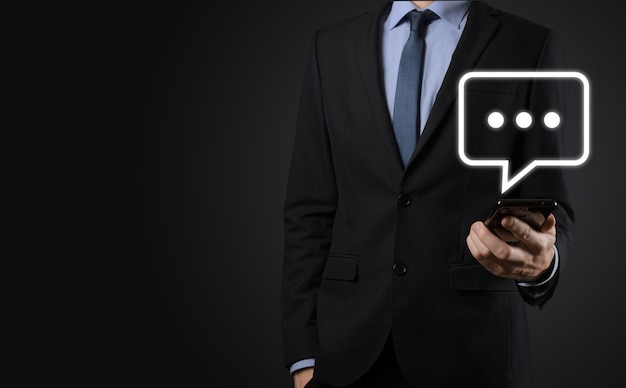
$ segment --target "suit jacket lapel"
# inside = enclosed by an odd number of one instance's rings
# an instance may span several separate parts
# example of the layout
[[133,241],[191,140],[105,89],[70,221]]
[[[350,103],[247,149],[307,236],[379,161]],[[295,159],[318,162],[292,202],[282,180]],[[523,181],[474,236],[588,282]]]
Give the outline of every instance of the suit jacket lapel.
[[377,125],[390,150],[390,154],[398,168],[403,169],[403,163],[396,142],[391,119],[387,106],[383,83],[381,59],[382,52],[381,47],[381,23],[385,15],[390,9],[392,3],[387,3],[376,12],[372,12],[370,16],[369,25],[364,28],[359,30],[356,37],[358,66],[367,94],[368,99]]
[[473,69],[489,41],[498,28],[499,23],[491,14],[497,14],[496,10],[480,2],[474,1],[470,8],[467,23],[456,49],[441,87],[439,91],[423,132],[419,139],[414,153],[410,161],[409,165],[423,148],[451,108],[457,97],[458,81],[462,75]]

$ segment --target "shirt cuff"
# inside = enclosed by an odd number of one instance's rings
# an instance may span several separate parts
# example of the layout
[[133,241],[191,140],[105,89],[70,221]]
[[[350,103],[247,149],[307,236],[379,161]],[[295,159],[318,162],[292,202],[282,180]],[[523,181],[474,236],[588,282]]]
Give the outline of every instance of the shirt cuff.
[[313,358],[309,358],[311,359],[306,359],[293,363],[290,368],[290,373],[292,374],[298,370],[307,368],[314,367],[315,363],[315,359]]
[[555,275],[558,269],[559,263],[559,255],[558,250],[556,246],[553,246],[554,252],[554,265],[552,266],[552,270],[549,276],[545,279],[539,282],[519,282],[518,285],[522,287],[536,287],[541,286],[549,282]]

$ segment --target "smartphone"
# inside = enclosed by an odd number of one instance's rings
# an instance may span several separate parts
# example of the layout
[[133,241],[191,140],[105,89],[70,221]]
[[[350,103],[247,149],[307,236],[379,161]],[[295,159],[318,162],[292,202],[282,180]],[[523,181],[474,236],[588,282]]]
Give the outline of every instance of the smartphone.
[[527,223],[534,229],[539,229],[549,215],[555,210],[558,205],[557,200],[545,199],[503,199],[499,200],[494,208],[493,208],[484,222],[487,227],[504,241],[508,243],[516,243],[520,241],[510,232],[506,229],[502,227],[501,222],[504,217],[509,215],[514,216]]

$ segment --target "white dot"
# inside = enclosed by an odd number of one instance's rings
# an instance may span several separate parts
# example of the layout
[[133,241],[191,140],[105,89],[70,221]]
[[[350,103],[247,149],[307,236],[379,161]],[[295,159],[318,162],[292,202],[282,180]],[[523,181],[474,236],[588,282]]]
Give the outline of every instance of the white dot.
[[498,129],[502,127],[504,123],[504,117],[502,113],[495,111],[489,114],[487,118],[487,122],[490,127],[494,129]]
[[519,113],[518,113],[515,119],[517,126],[522,129],[526,129],[530,127],[533,121],[532,116],[527,112],[523,111]]
[[543,120],[546,127],[550,129],[554,129],[558,127],[560,125],[561,119],[558,113],[551,111],[552,112],[547,112],[544,116]]

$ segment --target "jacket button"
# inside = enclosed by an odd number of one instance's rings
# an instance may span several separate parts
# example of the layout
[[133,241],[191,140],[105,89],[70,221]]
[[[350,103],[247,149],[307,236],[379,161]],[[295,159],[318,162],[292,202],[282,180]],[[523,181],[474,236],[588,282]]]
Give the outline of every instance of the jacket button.
[[401,276],[405,275],[407,271],[407,267],[405,264],[401,263],[395,263],[393,266],[393,270],[397,275]]
[[410,196],[406,194],[400,194],[398,197],[398,201],[401,206],[406,207],[410,205],[412,200]]

